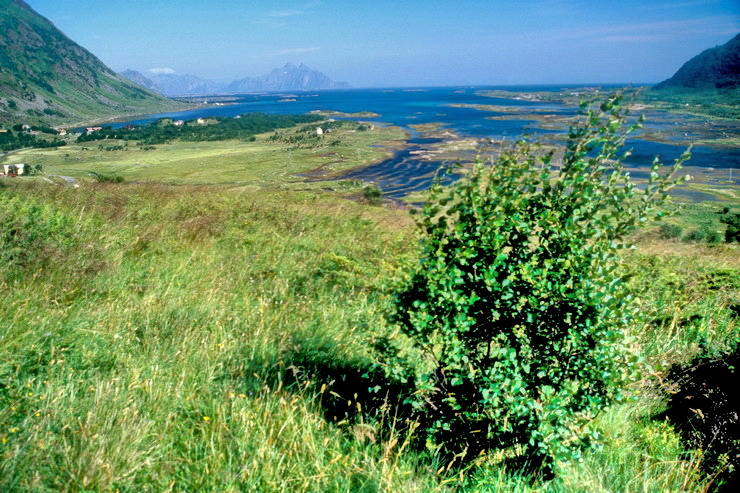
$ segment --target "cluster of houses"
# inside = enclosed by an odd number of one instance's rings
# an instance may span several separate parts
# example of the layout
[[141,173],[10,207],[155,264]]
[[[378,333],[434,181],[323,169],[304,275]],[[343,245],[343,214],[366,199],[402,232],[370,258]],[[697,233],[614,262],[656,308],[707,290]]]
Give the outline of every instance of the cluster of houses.
[[[20,131],[28,133],[32,135],[39,135],[42,133],[37,130],[33,130],[31,126],[27,124],[21,124]],[[58,128],[60,129],[56,129],[57,135],[63,136],[68,134],[67,130],[63,128]],[[9,131],[8,129],[4,129],[0,128],[0,133],[8,133]]]

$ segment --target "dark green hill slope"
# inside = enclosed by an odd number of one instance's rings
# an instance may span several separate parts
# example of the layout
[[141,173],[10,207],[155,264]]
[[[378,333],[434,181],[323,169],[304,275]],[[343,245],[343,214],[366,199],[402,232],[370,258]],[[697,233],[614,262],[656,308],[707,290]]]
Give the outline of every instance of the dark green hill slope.
[[161,111],[182,107],[180,103],[164,98],[134,84],[111,70],[92,54],[69,39],[49,21],[37,13],[21,0],[0,0],[0,124],[14,122],[56,124],[83,123],[94,119]]
[[740,33],[731,40],[725,44],[704,51],[687,62],[670,78],[656,85],[653,89],[662,90],[666,89],[683,90],[728,90],[740,88]]

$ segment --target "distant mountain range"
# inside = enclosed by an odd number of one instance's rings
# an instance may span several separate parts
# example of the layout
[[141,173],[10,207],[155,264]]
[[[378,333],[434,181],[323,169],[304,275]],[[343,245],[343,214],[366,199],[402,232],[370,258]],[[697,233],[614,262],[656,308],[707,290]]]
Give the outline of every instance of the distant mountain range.
[[727,90],[740,89],[740,33],[723,45],[708,49],[686,62],[672,77],[656,85],[653,89],[658,90],[700,91],[705,90]]
[[184,106],[143,88],[114,72],[89,52],[68,38],[49,21],[37,13],[22,0],[0,0],[0,123],[20,122],[27,123],[64,124],[90,121],[98,118],[166,111]]
[[336,82],[321,72],[311,69],[302,63],[298,66],[288,63],[281,68],[276,68],[268,74],[257,77],[249,77],[234,81],[228,84],[221,84],[191,75],[167,74],[152,74],[146,76],[139,72],[131,70],[126,70],[120,74],[135,83],[154,92],[171,97],[178,96],[197,96],[233,94],[262,91],[295,91],[350,88],[346,82]]

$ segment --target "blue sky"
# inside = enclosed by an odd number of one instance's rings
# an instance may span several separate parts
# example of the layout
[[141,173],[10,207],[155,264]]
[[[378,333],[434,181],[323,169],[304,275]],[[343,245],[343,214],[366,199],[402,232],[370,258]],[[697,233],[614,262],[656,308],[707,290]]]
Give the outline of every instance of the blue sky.
[[262,74],[287,62],[303,63],[356,87],[492,84],[589,83],[656,83],[672,75],[685,61],[707,48],[725,43],[740,31],[740,0],[454,0],[297,0],[252,1],[230,0],[26,0],[29,5],[114,69],[159,70],[188,73],[222,82]]

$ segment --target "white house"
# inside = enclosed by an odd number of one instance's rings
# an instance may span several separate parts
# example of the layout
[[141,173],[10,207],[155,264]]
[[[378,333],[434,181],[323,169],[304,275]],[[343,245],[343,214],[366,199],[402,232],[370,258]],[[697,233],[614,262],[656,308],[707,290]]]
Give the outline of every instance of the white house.
[[19,163],[17,164],[7,164],[3,165],[3,170],[6,175],[22,175],[26,174],[30,171],[30,167],[29,167],[24,163]]
[[316,130],[316,134],[320,136],[323,135],[324,132],[322,128],[321,127],[317,127]]

